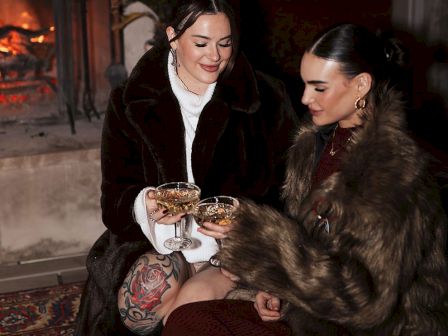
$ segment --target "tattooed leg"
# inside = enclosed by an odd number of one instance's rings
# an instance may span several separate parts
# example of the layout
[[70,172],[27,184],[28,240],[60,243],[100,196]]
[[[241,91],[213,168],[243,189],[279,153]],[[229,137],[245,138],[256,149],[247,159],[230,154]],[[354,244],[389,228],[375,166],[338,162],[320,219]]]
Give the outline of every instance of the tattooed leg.
[[182,255],[178,253],[174,253],[170,255],[159,255],[154,252],[148,252],[138,258],[129,271],[118,293],[118,306],[122,322],[129,329],[137,335],[146,335],[155,329],[165,315],[175,299],[179,290],[182,285],[191,275],[191,269],[189,264],[185,260]]

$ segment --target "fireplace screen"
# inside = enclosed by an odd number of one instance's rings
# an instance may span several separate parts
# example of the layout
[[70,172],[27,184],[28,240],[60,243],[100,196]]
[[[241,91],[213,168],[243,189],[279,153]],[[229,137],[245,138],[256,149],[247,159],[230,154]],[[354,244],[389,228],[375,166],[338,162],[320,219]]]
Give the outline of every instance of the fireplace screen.
[[55,35],[54,14],[51,0],[43,0],[37,1],[29,0],[1,0],[0,5],[0,117],[3,120],[14,119],[39,118],[57,114],[57,71],[55,53]]

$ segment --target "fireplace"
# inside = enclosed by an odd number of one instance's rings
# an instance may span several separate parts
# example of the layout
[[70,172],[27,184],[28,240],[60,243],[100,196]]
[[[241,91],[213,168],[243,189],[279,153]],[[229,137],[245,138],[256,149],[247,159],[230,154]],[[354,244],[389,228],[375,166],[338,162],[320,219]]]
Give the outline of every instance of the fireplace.
[[72,132],[75,133],[75,121],[77,117],[99,117],[99,113],[105,108],[110,87],[105,77],[106,68],[110,65],[111,59],[109,10],[110,10],[109,0],[97,0],[93,1],[81,0],[1,0],[0,8],[0,122],[5,123],[11,122],[68,121],[72,126]]
[[74,254],[85,253],[104,229],[101,220],[98,200],[100,195],[99,183],[100,173],[99,149],[102,119],[102,113],[106,107],[111,86],[106,76],[107,70],[113,64],[111,43],[112,35],[110,20],[111,9],[109,0],[0,0],[0,183],[4,197],[0,205],[0,264],[35,261]]

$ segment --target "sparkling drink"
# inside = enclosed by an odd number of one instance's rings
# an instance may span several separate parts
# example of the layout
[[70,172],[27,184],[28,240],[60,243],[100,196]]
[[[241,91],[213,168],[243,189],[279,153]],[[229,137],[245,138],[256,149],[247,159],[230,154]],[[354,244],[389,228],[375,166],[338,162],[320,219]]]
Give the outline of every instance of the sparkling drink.
[[[212,222],[212,223],[224,226],[231,224],[235,217],[235,211],[239,203],[237,199],[229,196],[214,196],[201,200],[195,207],[193,211],[193,215],[197,223],[202,226],[204,222]],[[216,254],[209,259],[210,264],[214,266],[218,267],[222,264]],[[223,243],[222,239],[216,239],[218,246],[221,247]]]
[[[182,213],[187,213],[191,212],[196,204],[199,200],[201,191],[199,187],[192,183],[184,182],[170,182],[157,187],[155,191],[155,196],[158,207],[167,209],[170,214],[175,215]],[[163,245],[170,250],[177,251],[187,248],[192,245],[192,240],[184,236],[185,218],[182,218],[181,220],[175,223],[175,236],[166,240]]]
[[197,223],[201,226],[205,221],[220,225],[229,225],[234,219],[234,212],[236,208],[234,204],[220,203],[214,203],[200,202],[196,207],[193,215]]
[[169,213],[175,215],[181,213],[185,213],[190,212],[199,201],[200,195],[200,191],[195,189],[179,188],[177,189],[161,189],[156,191],[156,200],[159,207],[167,209]]

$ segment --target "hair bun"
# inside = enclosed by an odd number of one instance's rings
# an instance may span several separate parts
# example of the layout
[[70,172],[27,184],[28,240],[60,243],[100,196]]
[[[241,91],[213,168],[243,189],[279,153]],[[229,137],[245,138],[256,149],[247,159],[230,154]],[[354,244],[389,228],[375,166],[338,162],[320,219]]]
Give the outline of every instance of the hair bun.
[[395,64],[401,67],[406,67],[409,63],[410,58],[409,56],[409,52],[402,42],[395,38],[390,38],[383,42],[386,59],[389,63]]
[[394,37],[390,32],[385,32],[377,34],[383,46],[386,61],[391,65],[395,65],[399,67],[406,67],[409,65],[410,59],[409,51],[400,39]]

